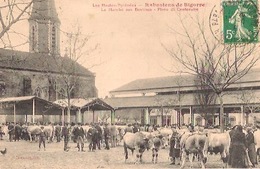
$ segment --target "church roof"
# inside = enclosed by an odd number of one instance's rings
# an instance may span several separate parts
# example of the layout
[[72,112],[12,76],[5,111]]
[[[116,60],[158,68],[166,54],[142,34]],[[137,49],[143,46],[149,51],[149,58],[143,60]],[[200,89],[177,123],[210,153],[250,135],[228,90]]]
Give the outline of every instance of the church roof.
[[84,67],[78,63],[74,61],[68,57],[53,56],[51,55],[40,53],[33,53],[17,51],[6,49],[0,49],[0,68],[19,70],[31,71],[38,72],[53,73],[64,74],[69,74],[81,76],[95,76],[95,74]]
[[56,12],[55,4],[54,0],[35,0],[33,4],[31,15],[29,19],[30,20],[49,20],[57,22],[61,23],[58,17],[57,10]]

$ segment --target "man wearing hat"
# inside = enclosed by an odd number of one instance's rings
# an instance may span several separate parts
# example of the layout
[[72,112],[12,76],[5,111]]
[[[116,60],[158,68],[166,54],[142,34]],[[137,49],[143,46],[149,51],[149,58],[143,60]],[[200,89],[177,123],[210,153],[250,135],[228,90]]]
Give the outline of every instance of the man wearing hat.
[[44,126],[39,127],[41,128],[39,135],[39,152],[41,148],[41,144],[43,144],[44,150],[45,151],[46,150],[45,147],[45,142],[47,135],[47,134],[44,130]]
[[107,122],[106,124],[105,122],[104,133],[104,137],[105,145],[105,149],[109,150],[110,149],[109,145],[110,133],[108,126]]
[[75,138],[76,136],[77,141],[77,145],[78,151],[80,151],[84,152],[84,135],[85,135],[83,127],[82,129],[82,124],[80,123],[78,123],[78,126],[74,128],[74,133],[73,131]]
[[61,137],[65,138],[64,139],[64,151],[68,152],[69,150],[69,149],[68,145],[70,132],[69,127],[67,122],[63,128],[62,126]]
[[248,153],[249,159],[253,166],[254,168],[257,162],[257,156],[256,152],[254,139],[253,128],[251,127],[247,127],[246,129],[247,133],[246,138],[246,147],[248,151]]

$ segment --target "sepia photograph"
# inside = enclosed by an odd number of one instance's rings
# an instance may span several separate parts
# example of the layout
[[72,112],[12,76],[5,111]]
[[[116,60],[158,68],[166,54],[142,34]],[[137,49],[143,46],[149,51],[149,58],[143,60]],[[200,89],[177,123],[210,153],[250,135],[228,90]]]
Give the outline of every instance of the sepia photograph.
[[0,169],[99,169],[158,169],[183,168],[260,168],[260,88],[259,1],[255,0],[97,0],[0,0]]

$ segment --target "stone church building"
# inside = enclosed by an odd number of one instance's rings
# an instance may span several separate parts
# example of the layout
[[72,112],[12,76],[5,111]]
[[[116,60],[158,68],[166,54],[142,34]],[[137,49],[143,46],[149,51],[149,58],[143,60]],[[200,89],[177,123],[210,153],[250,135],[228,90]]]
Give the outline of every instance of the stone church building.
[[5,49],[0,49],[0,97],[4,98],[9,97],[29,96],[34,95],[46,100],[51,101],[67,98],[68,93],[71,98],[86,98],[97,97],[97,90],[95,86],[95,74],[84,67],[68,56],[60,56],[60,21],[56,12],[54,0],[42,0],[44,1],[34,2],[29,20],[29,52],[24,52]]

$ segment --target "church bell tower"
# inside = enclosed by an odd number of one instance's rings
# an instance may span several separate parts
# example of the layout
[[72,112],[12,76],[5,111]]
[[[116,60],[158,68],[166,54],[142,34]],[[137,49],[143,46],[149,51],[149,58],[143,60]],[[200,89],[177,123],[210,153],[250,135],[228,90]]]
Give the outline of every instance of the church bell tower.
[[29,19],[29,51],[33,53],[43,53],[51,55],[60,55],[60,21],[57,14],[54,0],[36,0],[33,4],[31,15]]

